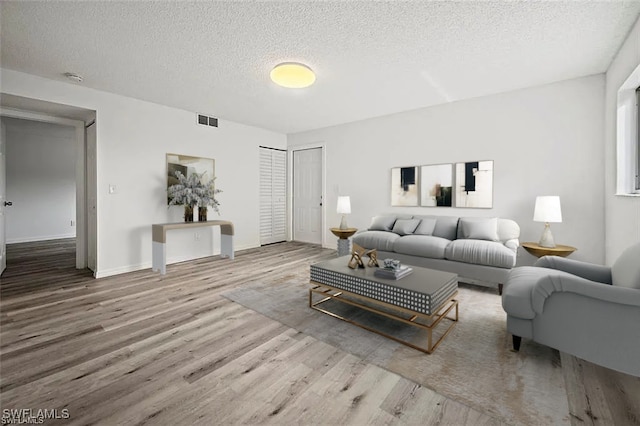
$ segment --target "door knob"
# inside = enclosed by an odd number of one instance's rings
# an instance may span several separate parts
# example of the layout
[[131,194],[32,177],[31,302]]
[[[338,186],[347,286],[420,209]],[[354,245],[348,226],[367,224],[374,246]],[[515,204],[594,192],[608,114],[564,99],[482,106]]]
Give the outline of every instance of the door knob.
[[4,206],[12,206],[13,203],[10,201],[5,201],[4,204]]

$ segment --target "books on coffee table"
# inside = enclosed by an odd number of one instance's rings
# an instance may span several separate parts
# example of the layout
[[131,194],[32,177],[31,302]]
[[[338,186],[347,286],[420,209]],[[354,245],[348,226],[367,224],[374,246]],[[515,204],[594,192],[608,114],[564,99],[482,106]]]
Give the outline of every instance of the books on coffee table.
[[390,279],[396,279],[394,280],[400,279],[412,273],[413,269],[406,265],[402,265],[399,269],[385,268],[380,268],[375,270],[374,275],[381,278]]

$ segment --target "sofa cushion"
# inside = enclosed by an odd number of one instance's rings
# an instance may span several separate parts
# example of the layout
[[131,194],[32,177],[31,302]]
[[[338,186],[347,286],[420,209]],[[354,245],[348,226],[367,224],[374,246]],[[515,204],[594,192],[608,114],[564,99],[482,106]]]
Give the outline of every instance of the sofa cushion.
[[420,220],[420,223],[413,233],[417,235],[432,235],[435,229],[436,223],[436,219],[430,218],[424,218]]
[[445,250],[451,241],[443,238],[433,236],[421,235],[406,235],[394,241],[393,250],[398,253],[431,258],[442,259],[445,257]]
[[445,259],[467,263],[484,265],[505,268],[511,268],[515,266],[516,260],[516,253],[499,242],[495,242],[483,240],[461,239],[450,242],[445,251]]
[[392,231],[397,234],[402,236],[403,235],[412,234],[416,229],[420,223],[420,220],[416,219],[398,219],[395,223]]
[[357,234],[352,238],[352,242],[368,249],[377,249],[383,251],[393,251],[394,242],[401,237],[399,235],[392,232],[382,231],[372,231],[365,231]]
[[639,263],[640,255],[640,243],[638,243],[626,249],[615,262],[611,268],[612,282],[613,285],[617,286],[640,289],[640,267]]
[[369,230],[374,231],[372,230],[385,231],[391,231],[393,227],[396,220],[396,215],[380,215],[373,217]]
[[458,238],[475,239],[479,240],[498,241],[500,240],[497,232],[498,227],[497,222],[498,224],[497,218],[460,218],[459,227]]
[[424,215],[417,215],[413,218],[422,220],[427,219],[435,219],[436,223],[432,235],[450,240],[456,239],[458,224],[458,217],[446,216]]

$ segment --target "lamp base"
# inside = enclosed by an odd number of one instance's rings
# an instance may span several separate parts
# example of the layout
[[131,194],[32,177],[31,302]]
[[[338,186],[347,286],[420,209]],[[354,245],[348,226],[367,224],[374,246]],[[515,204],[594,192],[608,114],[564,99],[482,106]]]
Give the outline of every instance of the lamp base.
[[555,248],[556,246],[551,232],[549,223],[545,223],[545,227],[543,231],[542,235],[540,239],[539,244],[541,247],[551,248]]
[[341,223],[340,224],[339,229],[341,229],[343,230],[348,228],[346,220],[346,215],[342,215]]

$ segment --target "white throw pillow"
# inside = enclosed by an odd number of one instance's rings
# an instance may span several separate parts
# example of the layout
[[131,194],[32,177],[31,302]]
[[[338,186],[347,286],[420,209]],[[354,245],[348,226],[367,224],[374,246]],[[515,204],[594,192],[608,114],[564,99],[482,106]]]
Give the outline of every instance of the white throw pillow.
[[416,229],[420,222],[420,220],[416,219],[398,219],[395,223],[393,227],[393,232],[399,235],[406,235],[414,233]]
[[393,227],[396,220],[396,216],[390,216],[375,216],[372,220],[369,230],[391,231]]
[[632,288],[640,290],[640,267],[638,267],[638,261],[640,258],[640,243],[637,243],[626,249],[614,263],[611,269],[612,277],[612,284],[616,286]]
[[413,233],[417,235],[433,235],[433,233],[435,229],[436,223],[436,219],[427,218],[423,218],[418,226],[414,231]]
[[479,219],[464,218],[460,219],[464,237],[468,239],[472,239],[494,241],[500,241],[497,232],[497,218],[483,219],[485,218]]

